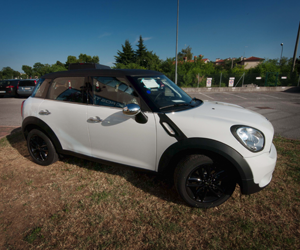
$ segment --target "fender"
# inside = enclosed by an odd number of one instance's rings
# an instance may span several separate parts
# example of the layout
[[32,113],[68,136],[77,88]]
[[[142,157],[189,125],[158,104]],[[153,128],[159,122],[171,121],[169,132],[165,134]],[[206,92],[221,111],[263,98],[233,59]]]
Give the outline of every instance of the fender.
[[257,192],[261,190],[258,184],[254,184],[252,172],[248,164],[241,154],[234,149],[227,145],[223,143],[211,139],[201,138],[188,138],[179,141],[173,144],[168,148],[164,152],[160,159],[158,167],[158,172],[164,174],[168,173],[169,171],[173,171],[175,167],[182,157],[187,154],[197,154],[201,153],[209,155],[213,153],[221,156],[230,162],[237,172],[239,174],[241,190],[243,194],[249,194]]
[[43,131],[50,139],[54,145],[58,153],[62,152],[62,148],[61,144],[56,135],[53,131],[45,122],[38,118],[30,116],[29,116],[25,118],[22,123],[22,131],[25,138],[26,139],[29,132],[28,130],[30,130],[34,128],[37,128]]

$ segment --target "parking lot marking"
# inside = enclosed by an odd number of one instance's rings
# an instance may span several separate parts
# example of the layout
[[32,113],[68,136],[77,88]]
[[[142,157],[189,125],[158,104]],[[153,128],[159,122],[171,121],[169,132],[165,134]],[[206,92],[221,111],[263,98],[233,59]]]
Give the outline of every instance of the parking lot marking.
[[247,98],[237,95],[228,93],[226,92],[223,93],[225,94],[232,95],[238,97],[242,99],[247,99]]
[[281,98],[269,95],[261,94],[259,92],[258,96],[259,95],[265,96],[277,99],[283,99]]
[[211,97],[202,93],[197,93],[203,95],[211,99],[215,99]]

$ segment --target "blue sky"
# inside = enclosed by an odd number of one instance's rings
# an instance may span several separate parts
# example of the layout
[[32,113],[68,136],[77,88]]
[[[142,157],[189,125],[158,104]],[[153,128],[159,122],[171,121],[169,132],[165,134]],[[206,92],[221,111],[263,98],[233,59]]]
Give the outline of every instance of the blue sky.
[[[55,0],[35,1],[12,0],[1,3],[0,42],[0,69],[7,66],[21,72],[22,65],[32,66],[37,62],[52,64],[58,60],[64,63],[69,55],[77,56],[81,53],[93,56],[98,55],[102,64],[112,66],[114,62],[114,57],[121,48],[127,38],[135,50],[139,34],[144,38],[147,49],[154,52],[162,59],[175,56],[176,34],[177,0],[168,1],[162,0],[126,1],[122,0],[98,1],[85,0],[59,1]],[[277,0],[243,1],[230,0],[226,1],[222,0],[208,1],[180,0],[178,52],[186,46],[190,46],[194,55],[200,54],[214,62],[216,58],[238,57],[243,56],[249,57],[254,56],[264,58],[279,58],[281,53],[280,43],[284,43],[283,56],[293,57],[299,23],[300,0],[281,1]],[[300,52],[299,46],[297,55],[299,58]]]

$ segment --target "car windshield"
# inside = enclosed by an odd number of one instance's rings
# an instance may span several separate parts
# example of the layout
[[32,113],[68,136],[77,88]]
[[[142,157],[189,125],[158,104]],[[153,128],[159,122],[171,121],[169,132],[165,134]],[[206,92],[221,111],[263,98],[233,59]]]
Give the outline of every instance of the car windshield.
[[160,76],[138,77],[132,77],[139,85],[145,97],[154,104],[157,109],[161,110],[166,110],[170,109],[179,108],[194,107],[196,103],[196,99],[193,99],[180,88],[164,75],[158,75]]

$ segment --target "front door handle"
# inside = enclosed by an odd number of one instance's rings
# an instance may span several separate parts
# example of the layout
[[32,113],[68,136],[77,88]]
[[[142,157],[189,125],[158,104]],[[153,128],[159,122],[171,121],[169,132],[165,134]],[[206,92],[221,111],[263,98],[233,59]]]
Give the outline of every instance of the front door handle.
[[52,114],[46,109],[42,110],[38,113],[41,115],[47,115]]
[[103,121],[97,116],[95,116],[93,117],[88,118],[87,122],[90,123],[99,123]]

